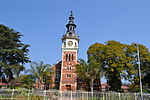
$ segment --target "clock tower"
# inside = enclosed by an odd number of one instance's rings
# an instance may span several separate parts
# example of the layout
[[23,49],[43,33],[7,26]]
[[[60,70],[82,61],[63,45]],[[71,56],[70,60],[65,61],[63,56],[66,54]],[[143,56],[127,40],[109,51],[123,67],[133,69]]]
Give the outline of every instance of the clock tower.
[[79,37],[76,33],[75,31],[76,25],[74,23],[74,17],[72,11],[71,12],[69,19],[69,23],[66,25],[67,29],[67,30],[66,34],[63,35],[62,40],[62,59],[61,68],[60,87],[60,91],[70,90],[75,91],[73,90],[77,90],[77,76],[75,72],[75,64],[79,63],[77,61],[78,49]]

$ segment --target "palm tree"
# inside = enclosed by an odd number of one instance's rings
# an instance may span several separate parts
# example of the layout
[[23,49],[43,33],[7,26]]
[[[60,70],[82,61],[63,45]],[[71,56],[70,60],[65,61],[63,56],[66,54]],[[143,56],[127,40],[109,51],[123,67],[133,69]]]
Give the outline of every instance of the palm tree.
[[89,62],[90,63],[87,63],[82,59],[79,60],[80,63],[76,65],[76,72],[78,76],[79,77],[80,77],[84,80],[90,80],[90,84],[91,92],[93,92],[93,85],[94,81],[98,79],[99,80],[98,78],[100,78],[101,69],[102,69],[99,63],[95,62],[94,60]]
[[43,82],[45,86],[45,84],[49,84],[51,83],[47,80],[51,80],[50,77],[52,74],[53,73],[50,65],[49,64],[45,64],[41,61],[40,63],[34,62],[33,61],[30,65],[31,69],[26,70],[26,73],[28,73],[34,76],[38,85],[38,86],[41,90],[42,88],[40,84],[43,84]]
[[22,65],[18,65],[16,66],[12,66],[13,70],[12,71],[15,76],[14,80],[11,80],[10,82],[11,86],[15,86],[17,79],[18,79],[21,72],[22,71],[26,70],[24,69],[26,68]]

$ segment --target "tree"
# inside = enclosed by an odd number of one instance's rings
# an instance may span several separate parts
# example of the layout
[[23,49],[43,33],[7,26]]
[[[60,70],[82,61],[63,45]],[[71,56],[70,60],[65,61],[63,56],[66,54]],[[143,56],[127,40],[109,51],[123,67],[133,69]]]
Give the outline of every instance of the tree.
[[125,49],[121,47],[124,46],[118,42],[112,41],[108,41],[106,44],[106,45],[101,44],[97,43],[91,46],[90,47],[88,51],[88,59],[90,60],[95,59],[100,62],[103,67],[105,71],[105,76],[110,86],[110,90],[115,91],[120,91],[121,87],[122,83],[121,85],[121,77],[120,72],[123,71],[123,68],[124,64],[123,66],[124,61],[125,61],[123,56],[126,54],[123,53],[123,49]]
[[34,81],[34,76],[30,75],[20,75],[16,80],[15,86],[16,85],[15,87],[23,88],[32,89],[34,87],[35,79]]
[[[132,66],[130,66],[130,69],[125,70],[128,72],[129,80],[131,83],[130,88],[131,86],[131,91],[135,91],[135,88],[137,88],[136,91],[139,91],[140,90],[139,83],[140,85],[139,80],[140,82],[139,77],[139,71],[138,73],[139,69],[138,71],[139,66],[138,68],[137,55],[137,49],[135,45],[134,44],[133,42],[130,46],[128,46],[127,52],[127,56],[131,58],[131,62],[129,63],[132,63]],[[142,78],[143,87],[146,88],[150,85],[147,84],[149,84],[149,80],[148,79],[150,78],[149,74],[150,68],[150,53],[147,47],[141,44],[138,44],[140,59],[141,72]]]
[[19,76],[20,72],[24,70],[25,69],[24,64],[30,62],[29,58],[27,56],[29,51],[28,49],[29,45],[27,45],[23,44],[21,40],[20,39],[22,35],[18,32],[12,29],[11,29],[8,27],[1,24],[0,25],[0,78],[2,78],[3,82],[7,82],[10,81],[14,79],[14,75],[15,75]]
[[80,63],[78,64],[76,64],[76,71],[74,72],[76,72],[78,77],[82,78],[87,84],[87,86],[89,82],[90,83],[90,87],[92,92],[93,92],[94,81],[99,80],[100,80],[100,76],[101,68],[100,64],[95,62],[94,60],[89,62],[90,63],[87,63],[82,59],[79,60]]
[[26,73],[28,73],[33,76],[34,76],[38,85],[40,89],[42,89],[41,84],[45,83],[44,84],[44,85],[49,84],[52,82],[50,78],[52,77],[50,76],[54,73],[53,72],[50,65],[49,64],[45,64],[41,61],[40,63],[34,62],[30,63],[32,64],[30,65],[31,69],[26,70]]
[[[104,44],[96,43],[90,46],[87,53],[88,55],[88,59],[90,60],[94,59],[100,63],[105,71],[105,76],[110,86],[110,90],[113,91],[117,91],[121,92],[121,86],[122,84],[121,79],[123,79],[123,78],[130,81],[131,83],[133,82],[137,84],[139,83],[138,74],[137,57],[137,52],[136,48],[133,44],[129,45],[123,44],[119,42],[115,41],[109,41]],[[144,73],[146,69],[150,69],[149,64],[150,57],[148,49],[144,46],[143,45],[139,45],[140,51],[141,65],[142,73]]]

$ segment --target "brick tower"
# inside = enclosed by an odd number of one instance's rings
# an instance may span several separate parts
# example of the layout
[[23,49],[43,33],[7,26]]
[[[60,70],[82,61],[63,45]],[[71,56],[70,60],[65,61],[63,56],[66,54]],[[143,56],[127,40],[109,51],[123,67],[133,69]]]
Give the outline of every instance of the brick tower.
[[77,77],[75,71],[75,64],[77,64],[77,60],[78,50],[79,37],[76,33],[75,31],[76,25],[74,23],[74,19],[72,11],[71,12],[69,19],[69,23],[65,26],[67,27],[67,31],[66,34],[63,35],[62,40],[62,59],[61,70],[60,87],[60,91],[70,90],[75,91],[77,88]]

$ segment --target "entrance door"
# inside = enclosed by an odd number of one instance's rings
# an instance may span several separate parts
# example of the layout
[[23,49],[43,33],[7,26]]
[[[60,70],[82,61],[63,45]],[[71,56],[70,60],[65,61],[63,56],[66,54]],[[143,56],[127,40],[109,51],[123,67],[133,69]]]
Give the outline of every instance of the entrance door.
[[66,89],[69,90],[71,90],[71,85],[66,85]]

